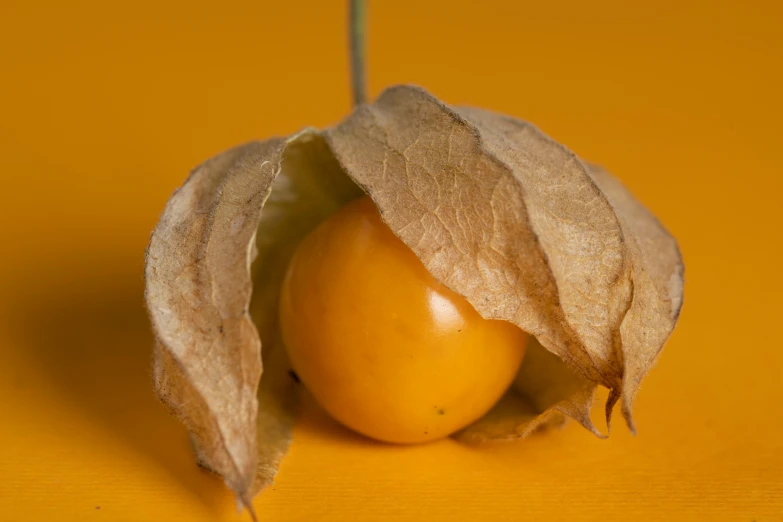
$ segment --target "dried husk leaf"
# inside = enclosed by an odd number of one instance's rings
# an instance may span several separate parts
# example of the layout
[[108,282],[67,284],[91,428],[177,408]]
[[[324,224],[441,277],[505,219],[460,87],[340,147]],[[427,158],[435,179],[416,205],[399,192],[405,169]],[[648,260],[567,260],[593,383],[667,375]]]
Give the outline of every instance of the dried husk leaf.
[[[407,244],[436,278],[464,297],[486,318],[509,320],[535,336],[514,386],[490,413],[455,436],[468,443],[522,437],[542,427],[560,425],[570,416],[598,435],[588,416],[596,384],[612,389],[607,407],[607,419],[613,404],[622,397],[623,413],[631,426],[631,400],[675,324],[682,300],[682,265],[675,241],[617,180],[599,168],[589,165],[527,123],[477,109],[448,107],[419,88],[403,86],[388,89],[374,104],[360,107],[340,124],[323,132],[308,129],[290,138],[252,143],[227,151],[198,168],[169,202],[149,246],[146,271],[147,301],[155,335],[155,374],[158,393],[190,431],[199,462],[220,474],[247,507],[253,494],[272,482],[289,443],[298,393],[277,328],[277,302],[282,274],[298,242],[327,216],[364,191],[372,197],[389,227]],[[248,314],[254,284],[252,309],[258,332]],[[265,370],[261,378],[261,345]]]
[[[507,320],[534,335],[540,343],[589,382],[602,384],[612,390],[607,408],[607,421],[614,401],[622,395],[626,420],[631,427],[630,400],[676,322],[682,300],[682,263],[674,240],[611,176],[582,162],[579,158],[526,122],[474,108],[450,108],[420,88],[401,86],[388,89],[371,105],[361,107],[328,134],[329,143],[346,171],[375,201],[385,222],[416,254],[435,277],[468,300],[484,318]],[[588,419],[589,400],[572,402],[571,413],[580,420]]]
[[[653,214],[637,201],[617,179],[597,165],[588,165],[591,177],[607,198],[617,213],[624,235],[627,255],[633,268],[633,294],[632,301],[620,327],[621,349],[620,355],[624,360],[623,386],[619,392],[622,398],[622,411],[630,429],[634,431],[631,414],[631,404],[643,378],[654,363],[657,356],[677,322],[683,302],[684,266],[678,244]],[[611,410],[607,409],[607,420]]]
[[[188,428],[199,464],[221,475],[247,508],[253,495],[271,483],[289,446],[299,391],[289,374],[290,366],[277,329],[277,300],[284,270],[298,242],[323,219],[362,192],[345,175],[316,131],[306,130],[287,140],[279,139],[251,143],[229,150],[198,167],[170,200],[147,248],[146,297],[155,335],[154,374],[158,395]],[[253,288],[252,314],[259,327],[258,332],[248,311]],[[263,379],[261,375],[261,340],[263,344]]]
[[188,428],[199,463],[221,475],[247,507],[255,476],[256,451],[257,390],[261,372],[260,341],[248,311],[251,294],[250,264],[260,211],[276,175],[283,144],[281,139],[261,143],[252,143],[227,151],[197,168],[182,187],[170,199],[148,247],[146,265],[146,299],[155,335],[154,378],[159,396]]

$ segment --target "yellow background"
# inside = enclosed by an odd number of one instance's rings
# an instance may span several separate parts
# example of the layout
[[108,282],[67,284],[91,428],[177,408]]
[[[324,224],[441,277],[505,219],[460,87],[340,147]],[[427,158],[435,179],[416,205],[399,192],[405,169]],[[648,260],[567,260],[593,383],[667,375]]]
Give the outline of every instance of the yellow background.
[[[600,441],[575,425],[521,442],[477,449],[447,441],[416,447],[388,447],[353,436],[308,404],[295,430],[295,441],[275,486],[256,499],[255,508],[265,521],[562,520],[783,520],[783,379],[781,234],[783,81],[783,7],[774,1],[471,1],[379,0],[371,3],[368,52],[371,95],[393,83],[416,82],[448,102],[483,106],[528,119],[587,159],[602,163],[621,177],[679,238],[687,266],[685,307],[678,327],[636,401],[637,437],[617,423],[610,440]],[[143,251],[164,203],[194,165],[235,143],[335,122],[349,110],[343,1],[44,1],[5,0],[0,7],[0,351],[0,520],[242,521],[221,482],[196,468],[184,430],[154,398],[149,371],[151,340],[142,300]]]

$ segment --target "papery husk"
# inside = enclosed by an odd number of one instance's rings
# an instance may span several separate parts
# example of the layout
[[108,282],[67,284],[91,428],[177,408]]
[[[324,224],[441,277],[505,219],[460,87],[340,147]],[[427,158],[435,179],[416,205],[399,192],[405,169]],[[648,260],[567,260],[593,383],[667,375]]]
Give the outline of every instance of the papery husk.
[[[623,416],[632,428],[631,401],[676,322],[682,301],[682,262],[674,238],[609,173],[586,163],[528,123],[478,109],[449,107],[419,88],[400,85],[386,90],[373,104],[361,106],[336,127],[319,132],[310,128],[292,137],[250,143],[222,153],[195,170],[170,200],[152,237],[146,260],[146,297],[155,336],[155,384],[159,395],[188,428],[199,463],[221,475],[247,508],[253,495],[272,481],[289,444],[298,394],[277,327],[277,300],[283,272],[300,239],[342,205],[366,192],[374,201],[384,221],[439,281],[466,298],[484,318],[510,321],[535,336],[514,386],[490,413],[454,436],[467,442],[520,438],[542,427],[560,425],[570,416],[599,436],[588,415],[594,389],[599,384],[610,388],[607,422],[615,402],[621,399]],[[253,289],[253,320],[249,309]]]

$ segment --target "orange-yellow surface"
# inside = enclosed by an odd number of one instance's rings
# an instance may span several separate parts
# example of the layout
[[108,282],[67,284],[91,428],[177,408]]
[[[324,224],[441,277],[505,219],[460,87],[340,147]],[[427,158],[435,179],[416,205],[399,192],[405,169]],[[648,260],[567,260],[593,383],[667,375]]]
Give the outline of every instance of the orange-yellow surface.
[[[783,377],[781,234],[783,79],[782,8],[780,2],[700,1],[487,2],[399,0],[371,2],[368,51],[371,95],[392,82],[418,82],[448,102],[479,105],[529,119],[587,159],[600,162],[619,175],[679,238],[688,270],[682,320],[635,402],[638,436],[632,437],[618,422],[609,441],[598,440],[576,425],[521,442],[476,449],[448,440],[424,446],[396,447],[370,442],[341,429],[310,403],[303,411],[276,485],[255,500],[256,511],[267,521],[684,520],[783,521]],[[244,521],[220,481],[195,467],[185,432],[153,397],[149,372],[151,341],[142,300],[143,249],[166,200],[194,164],[239,141],[334,123],[349,109],[343,2],[75,1],[71,2],[6,0],[0,6],[0,369],[0,521]]]

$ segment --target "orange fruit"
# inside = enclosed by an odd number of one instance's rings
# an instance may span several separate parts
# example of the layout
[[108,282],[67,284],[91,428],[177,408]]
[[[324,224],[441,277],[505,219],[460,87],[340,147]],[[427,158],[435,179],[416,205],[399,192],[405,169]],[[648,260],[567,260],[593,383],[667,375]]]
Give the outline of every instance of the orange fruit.
[[497,402],[513,380],[522,361],[527,334],[511,323],[482,318],[466,300],[436,280],[407,246],[383,222],[373,202],[367,197],[356,199],[323,222],[302,241],[292,259],[283,284],[280,302],[280,326],[294,370],[322,407],[339,422],[369,437],[395,443],[416,443],[445,437],[479,419]]

